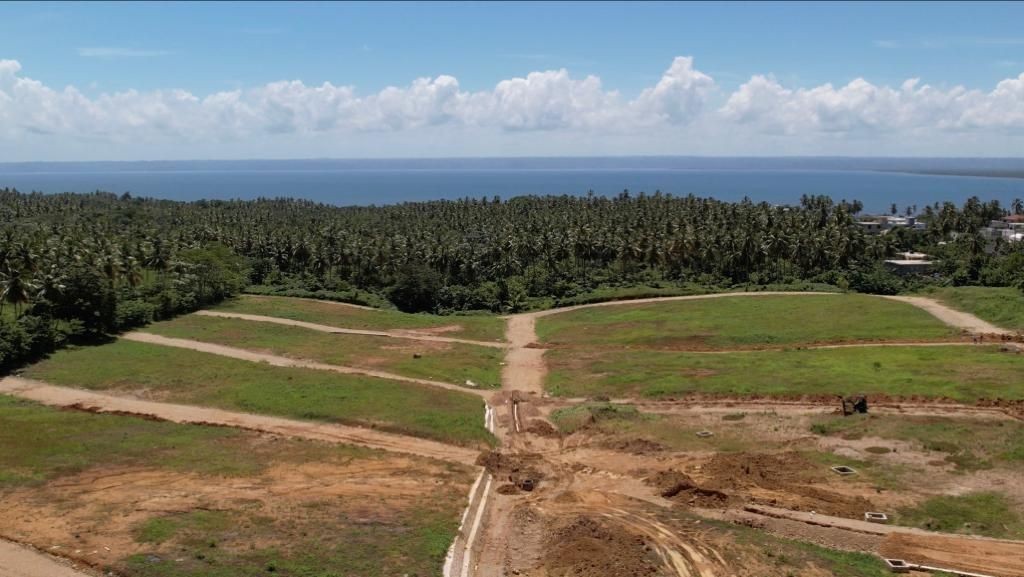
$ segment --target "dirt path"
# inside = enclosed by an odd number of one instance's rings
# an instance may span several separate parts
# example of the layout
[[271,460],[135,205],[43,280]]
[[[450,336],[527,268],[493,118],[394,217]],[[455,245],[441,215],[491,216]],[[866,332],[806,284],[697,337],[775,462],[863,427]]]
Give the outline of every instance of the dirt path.
[[993,540],[967,539],[949,535],[922,535],[905,532],[894,532],[887,536],[881,546],[880,553],[887,558],[901,559],[909,563],[933,567],[975,572],[1001,577],[1024,577],[1024,543]]
[[520,391],[528,393],[542,394],[544,378],[546,371],[543,355],[544,349],[529,347],[537,341],[535,326],[535,317],[532,313],[507,317],[506,339],[509,347],[502,372],[502,389],[506,391]]
[[93,577],[94,573],[88,573],[78,570],[69,563],[12,542],[0,539],[0,577]]
[[915,296],[883,296],[887,299],[907,303],[922,309],[928,312],[949,326],[963,330],[970,333],[1012,335],[1013,331],[1001,328],[979,318],[972,314],[954,309],[934,299]]
[[472,394],[488,399],[493,392],[473,389],[450,383],[404,376],[381,371],[321,363],[256,352],[245,349],[186,339],[166,337],[150,333],[136,331],[127,333],[120,337],[125,340],[193,350],[253,362],[260,362],[280,367],[303,368],[328,371],[344,374],[353,374],[443,388]]
[[326,333],[337,334],[347,334],[393,338],[455,344],[465,344],[493,348],[505,348],[505,343],[490,341],[482,341],[439,336],[422,333],[413,330],[389,331],[344,328],[277,317],[251,314],[205,310],[201,310],[192,314],[214,317],[228,318],[293,326]]
[[15,377],[0,379],[0,392],[52,406],[70,408],[92,412],[148,416],[177,423],[220,425],[293,437],[356,445],[472,465],[479,454],[477,450],[449,445],[440,442],[345,425],[309,422],[202,407],[140,400],[51,385],[42,382]]

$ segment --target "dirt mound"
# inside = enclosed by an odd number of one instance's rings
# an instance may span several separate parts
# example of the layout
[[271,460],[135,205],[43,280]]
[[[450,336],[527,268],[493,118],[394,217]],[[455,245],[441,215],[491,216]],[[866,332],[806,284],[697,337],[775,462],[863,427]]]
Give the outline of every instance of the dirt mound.
[[701,468],[701,473],[711,478],[708,484],[720,489],[737,489],[753,487],[772,488],[784,487],[796,483],[809,483],[822,476],[812,473],[817,467],[800,454],[790,452],[775,454],[749,453],[717,454]]
[[478,457],[476,464],[484,467],[497,479],[509,482],[519,489],[532,492],[544,477],[543,472],[538,467],[542,460],[540,455],[527,453],[513,454],[490,451],[486,451]]
[[560,432],[552,425],[546,421],[542,420],[531,420],[525,431],[529,433],[544,437],[557,437],[561,436]]
[[816,511],[820,513],[851,518],[860,518],[864,512],[874,510],[870,502],[862,496],[838,492],[826,486],[830,480],[822,465],[815,464],[800,454],[790,452],[774,454],[716,454],[701,470],[701,475],[707,477],[702,484],[703,489],[724,492],[750,501],[802,511]]
[[639,577],[657,575],[660,570],[656,555],[643,538],[605,524],[588,517],[575,517],[554,531],[549,542],[543,563],[547,575],[554,577]]
[[727,506],[731,500],[730,496],[723,492],[698,486],[688,475],[673,469],[664,470],[645,480],[647,483],[656,487],[662,497],[685,503],[689,505],[709,508]]
[[643,455],[660,452],[667,450],[665,445],[649,439],[637,437],[624,439],[618,438],[610,438],[600,441],[599,445],[601,448],[626,452],[638,455]]

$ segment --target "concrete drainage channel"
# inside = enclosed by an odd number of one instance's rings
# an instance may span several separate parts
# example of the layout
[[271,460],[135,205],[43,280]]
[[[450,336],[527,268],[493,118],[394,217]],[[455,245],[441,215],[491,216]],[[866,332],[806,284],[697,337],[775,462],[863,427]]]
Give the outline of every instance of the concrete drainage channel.
[[884,561],[889,570],[894,573],[908,573],[912,571],[916,571],[954,575],[960,577],[996,577],[991,575],[978,573],[960,571],[943,568],[924,565],[914,564],[901,559],[895,559],[885,558]]
[[[456,536],[448,550],[443,567],[443,577],[467,577],[470,573],[470,567],[472,560],[472,549],[484,515],[492,481],[491,475],[484,468],[470,489],[469,502],[463,514]],[[472,516],[472,522],[469,528],[468,534],[464,533],[466,523]]]

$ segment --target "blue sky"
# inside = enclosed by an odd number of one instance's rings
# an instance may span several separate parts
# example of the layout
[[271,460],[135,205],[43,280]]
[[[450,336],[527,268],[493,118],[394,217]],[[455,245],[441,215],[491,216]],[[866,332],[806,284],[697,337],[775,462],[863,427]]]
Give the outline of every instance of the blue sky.
[[[7,89],[0,75],[0,92],[14,94],[13,79],[32,80],[54,93],[63,121],[44,118],[54,110],[25,110],[0,97],[0,154],[55,157],[181,157],[192,151],[215,157],[359,154],[363,143],[371,156],[463,155],[476,149],[487,155],[516,154],[538,146],[543,154],[603,153],[732,154],[810,153],[823,147],[826,153],[993,154],[1021,143],[1023,97],[1009,84],[1010,95],[990,96],[1001,81],[1019,79],[1024,71],[1024,9],[1023,3],[575,3],[307,3],[138,3],[0,3],[0,59],[18,64],[7,64]],[[203,100],[213,95],[241,92],[246,111],[217,112],[237,135],[199,144],[181,136],[189,127],[153,115],[154,108],[173,107],[156,95],[175,91]],[[834,100],[851,96],[796,93],[831,85],[835,90],[859,81],[874,89],[899,91],[906,80],[915,79],[946,100],[936,105],[930,92],[879,109],[892,94],[877,92],[875,110],[849,112]],[[390,86],[407,89],[419,78],[433,79],[452,76],[463,99],[424,104],[407,94],[392,95],[416,110],[399,114],[362,101]],[[351,88],[353,94],[293,93],[269,104],[263,89],[283,81],[300,81],[305,89],[324,85]],[[496,95],[499,82],[565,69],[569,80],[562,79]],[[516,107],[563,99],[568,108],[498,110],[482,101],[486,92],[492,98],[521,98]],[[673,91],[641,103],[634,102],[668,76]],[[616,146],[594,147],[595,133],[622,136]],[[757,76],[772,80],[764,90],[739,92]],[[896,138],[878,115],[903,117]],[[626,124],[657,133],[654,138],[622,133]],[[691,59],[690,69],[669,73],[677,56]],[[729,123],[741,124],[754,138],[728,140],[736,131]],[[969,103],[957,101],[957,88],[980,93]],[[983,117],[1009,105],[1010,121]],[[599,77],[600,91],[570,83]],[[945,132],[926,146],[915,140],[936,130]],[[112,117],[118,107],[138,111],[134,118]],[[209,124],[210,114],[179,110]],[[510,125],[492,116],[522,115]],[[69,85],[81,98],[59,98]],[[22,93],[22,107],[40,96]],[[120,93],[116,108],[102,99]],[[798,120],[807,114],[818,115],[804,127]],[[268,118],[288,106],[287,118]],[[240,123],[262,123],[263,131]]]

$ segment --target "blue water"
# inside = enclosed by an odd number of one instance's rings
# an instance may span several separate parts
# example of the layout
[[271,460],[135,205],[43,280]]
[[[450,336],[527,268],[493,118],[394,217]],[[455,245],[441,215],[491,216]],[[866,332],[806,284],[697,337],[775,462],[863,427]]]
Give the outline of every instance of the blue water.
[[40,170],[29,167],[0,168],[0,187],[14,187],[22,191],[63,192],[104,191],[179,200],[254,198],[263,197],[298,197],[336,205],[377,205],[413,201],[499,196],[504,199],[527,194],[583,195],[591,190],[600,195],[614,195],[628,188],[632,193],[660,191],[677,195],[708,196],[731,202],[746,197],[775,204],[797,203],[802,195],[827,194],[835,199],[860,200],[868,211],[885,211],[893,203],[903,206],[949,201],[959,204],[973,195],[985,201],[996,199],[1006,206],[1015,198],[1024,198],[1024,179],[926,175],[858,170],[760,169],[567,168],[458,168],[358,167],[328,168],[301,166],[285,169],[279,161],[268,168],[243,167],[188,169],[138,169]]

